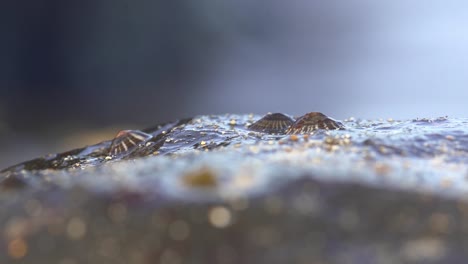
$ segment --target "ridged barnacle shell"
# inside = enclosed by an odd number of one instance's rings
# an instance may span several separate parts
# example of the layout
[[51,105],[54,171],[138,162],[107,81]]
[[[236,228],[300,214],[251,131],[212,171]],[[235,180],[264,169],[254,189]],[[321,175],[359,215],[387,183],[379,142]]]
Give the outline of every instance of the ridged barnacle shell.
[[271,134],[284,134],[287,128],[291,126],[295,121],[291,118],[281,113],[271,113],[266,115],[248,127],[249,130],[260,132]]
[[152,135],[143,132],[138,130],[124,130],[119,132],[113,140],[109,150],[109,155],[117,156],[124,154],[128,154],[132,152],[141,144],[147,141],[152,138]]
[[335,130],[344,129],[343,124],[319,112],[312,112],[306,114],[299,118],[286,130],[286,134],[309,134],[321,129],[326,130]]

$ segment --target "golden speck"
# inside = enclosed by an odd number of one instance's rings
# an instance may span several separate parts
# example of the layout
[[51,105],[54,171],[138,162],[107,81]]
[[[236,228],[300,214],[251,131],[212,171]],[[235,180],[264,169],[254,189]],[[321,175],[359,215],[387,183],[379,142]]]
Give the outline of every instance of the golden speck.
[[291,141],[298,141],[298,136],[296,135],[291,135],[290,138]]
[[182,241],[186,239],[187,239],[190,234],[190,228],[188,224],[185,221],[181,220],[177,220],[170,224],[168,231],[169,235],[173,240],[178,241]]
[[287,146],[282,149],[286,152],[292,152],[293,150],[294,149],[288,146]]
[[206,142],[205,141],[201,141],[200,144],[201,146],[205,146],[206,144]]
[[340,144],[340,140],[337,138],[331,136],[327,136],[324,140],[325,145],[326,144],[333,145],[338,145]]
[[311,163],[314,164],[321,164],[323,161],[323,159],[319,157],[314,157],[313,159],[312,157]]
[[70,219],[66,228],[67,234],[69,238],[73,240],[77,240],[81,239],[85,236],[86,232],[86,223],[81,219],[77,217],[73,217],[75,218]]
[[27,245],[26,241],[21,238],[17,238],[12,240],[8,243],[8,253],[10,257],[16,259],[20,259],[24,257],[27,253],[28,249],[28,245]]
[[381,163],[377,163],[374,167],[376,173],[380,175],[388,175],[391,171],[391,167],[389,165]]
[[445,178],[441,180],[441,186],[444,188],[449,188],[453,186],[453,182],[452,179],[448,178]]
[[154,150],[153,155],[158,155],[159,153],[159,151],[155,151]]
[[210,209],[208,216],[208,218],[211,224],[215,227],[220,228],[224,228],[230,225],[232,216],[230,211],[224,207],[220,206],[218,206]]
[[237,124],[237,121],[235,119],[231,119],[229,123],[229,125],[233,126]]
[[105,160],[111,160],[113,158],[111,156],[107,156],[106,155]]
[[251,187],[253,185],[254,181],[254,180],[251,174],[238,174],[240,175],[236,175],[236,176],[233,180],[233,185],[240,189],[245,188]]
[[256,154],[260,152],[258,151],[260,151],[258,147],[254,146],[250,146],[249,149],[253,154]]
[[217,177],[215,171],[214,173],[211,169],[204,167],[197,170],[188,173],[183,177],[183,181],[187,186],[196,187],[216,187],[217,185]]
[[424,263],[427,262],[433,262],[433,260],[438,260],[442,257],[447,253],[447,246],[443,240],[436,239],[432,238],[428,238],[426,239],[410,240],[403,245],[402,251],[403,255],[413,262],[415,261]]
[[378,150],[381,154],[385,154],[384,155],[389,153],[389,151],[386,147],[382,146],[379,146]]
[[306,142],[309,138],[309,135],[308,134],[304,134],[303,137],[303,138]]

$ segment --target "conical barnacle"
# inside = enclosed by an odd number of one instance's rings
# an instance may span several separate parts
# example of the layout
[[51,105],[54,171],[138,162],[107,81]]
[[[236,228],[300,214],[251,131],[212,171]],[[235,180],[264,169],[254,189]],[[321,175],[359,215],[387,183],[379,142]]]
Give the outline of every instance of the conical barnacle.
[[248,128],[253,131],[261,132],[271,134],[283,134],[289,126],[295,123],[293,119],[283,114],[279,113],[271,113],[273,114],[268,114],[251,125]]
[[110,147],[109,154],[115,156],[123,154],[128,154],[132,152],[141,144],[147,141],[153,137],[151,135],[138,130],[123,130],[118,133],[112,142]]
[[308,134],[312,133],[317,130],[323,129],[324,130],[333,130],[344,129],[343,124],[319,112],[312,112],[306,114],[299,118],[286,130],[286,134]]

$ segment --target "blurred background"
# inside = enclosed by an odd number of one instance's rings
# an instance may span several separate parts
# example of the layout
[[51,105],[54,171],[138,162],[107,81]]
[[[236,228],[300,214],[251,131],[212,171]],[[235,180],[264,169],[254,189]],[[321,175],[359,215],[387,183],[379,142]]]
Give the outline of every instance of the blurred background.
[[338,119],[354,116],[358,118],[392,118],[396,119],[445,116],[466,117],[466,100],[468,96],[468,2],[460,0],[435,1],[311,0],[286,1],[280,0],[199,0],[195,1],[125,0],[88,0],[74,1],[52,0],[5,0],[0,3],[1,26],[0,59],[0,168],[44,154],[63,151],[110,138],[121,129],[149,127],[157,123],[200,114],[284,112],[295,116],[312,111],[320,111]]

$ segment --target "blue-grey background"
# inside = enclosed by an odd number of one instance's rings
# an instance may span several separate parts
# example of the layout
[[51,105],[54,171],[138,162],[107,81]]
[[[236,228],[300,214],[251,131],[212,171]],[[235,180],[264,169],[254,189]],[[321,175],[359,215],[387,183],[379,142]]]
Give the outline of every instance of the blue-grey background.
[[461,0],[432,1],[422,0],[410,1],[402,0],[384,1],[362,0],[339,1],[331,0],[222,0],[172,1],[150,0],[86,0],[74,1],[52,0],[3,0],[0,4],[0,145],[0,167],[48,153],[93,143],[111,136],[120,129],[140,128],[164,121],[200,114],[225,113],[251,113],[282,112],[297,115],[312,111],[320,111],[339,119],[353,116],[359,118],[391,118],[398,119],[441,116],[466,117],[466,103],[468,93],[468,2]]

